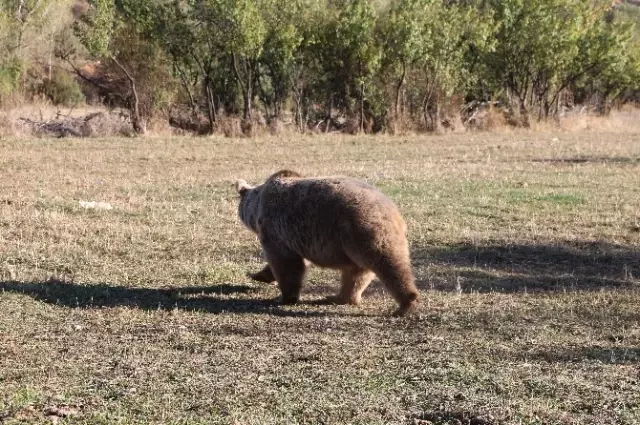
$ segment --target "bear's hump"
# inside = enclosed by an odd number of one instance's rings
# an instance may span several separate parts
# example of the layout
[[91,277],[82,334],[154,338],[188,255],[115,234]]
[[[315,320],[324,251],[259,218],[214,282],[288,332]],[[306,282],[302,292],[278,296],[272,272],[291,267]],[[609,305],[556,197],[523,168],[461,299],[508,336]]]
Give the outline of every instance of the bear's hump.
[[397,207],[388,197],[375,187],[363,181],[349,177],[337,176],[328,177],[284,179],[278,179],[266,183],[263,188],[263,201],[269,209],[278,206],[278,209],[293,208],[304,206],[323,208],[328,208],[327,213],[334,213],[352,211],[362,215],[383,211],[397,211]]

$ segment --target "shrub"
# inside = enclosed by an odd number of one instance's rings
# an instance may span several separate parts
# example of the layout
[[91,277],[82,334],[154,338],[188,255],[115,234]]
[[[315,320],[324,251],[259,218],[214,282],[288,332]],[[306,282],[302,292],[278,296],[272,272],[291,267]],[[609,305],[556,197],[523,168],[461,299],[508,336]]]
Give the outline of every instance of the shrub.
[[43,83],[42,91],[55,105],[72,106],[84,101],[85,97],[77,81],[68,73],[62,70],[55,70],[52,74],[52,79],[46,79]]
[[15,60],[10,60],[4,64],[0,63],[0,104],[19,87],[20,81],[23,71],[23,66],[21,62],[14,59]]

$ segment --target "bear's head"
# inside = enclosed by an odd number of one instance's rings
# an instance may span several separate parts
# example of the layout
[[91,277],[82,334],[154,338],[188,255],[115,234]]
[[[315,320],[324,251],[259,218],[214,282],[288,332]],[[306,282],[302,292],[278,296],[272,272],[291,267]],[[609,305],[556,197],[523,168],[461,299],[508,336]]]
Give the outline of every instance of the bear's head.
[[283,181],[288,180],[296,180],[303,177],[298,172],[286,169],[282,169],[268,177],[264,184],[256,186],[251,186],[244,180],[240,179],[236,181],[235,186],[237,192],[240,196],[240,201],[238,209],[239,216],[244,225],[254,232],[258,233],[257,219],[259,199],[263,186],[271,184],[278,184]]
[[238,209],[239,218],[246,227],[255,232],[257,232],[256,214],[257,212],[259,192],[259,187],[255,187],[248,184],[245,180],[240,179],[236,181],[235,186],[236,190],[240,197]]

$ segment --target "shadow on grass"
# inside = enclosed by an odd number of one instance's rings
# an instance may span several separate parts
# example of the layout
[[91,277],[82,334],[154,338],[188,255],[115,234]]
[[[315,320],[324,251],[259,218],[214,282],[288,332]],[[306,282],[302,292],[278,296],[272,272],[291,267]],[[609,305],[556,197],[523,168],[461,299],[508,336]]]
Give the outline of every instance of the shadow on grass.
[[245,294],[258,290],[250,286],[225,284],[201,287],[157,288],[141,288],[118,286],[106,284],[77,284],[51,279],[43,282],[24,282],[8,281],[0,282],[0,292],[4,291],[25,294],[39,301],[72,308],[94,308],[129,307],[147,310],[175,310],[198,311],[212,313],[244,313],[294,317],[326,316],[331,313],[313,311],[291,311],[282,307],[276,299],[253,299],[223,298],[228,295]]
[[536,158],[529,161],[536,163],[555,164],[585,164],[589,163],[622,165],[631,164],[631,165],[640,164],[640,157],[627,157],[615,156],[611,157],[601,156],[578,156],[580,157],[562,158]]
[[[443,290],[453,290],[459,281],[462,289],[483,292],[497,291],[504,292],[577,290],[598,290],[604,288],[637,288],[640,275],[640,246],[617,245],[605,243],[565,241],[553,245],[547,244],[457,244],[440,247],[413,247],[414,264],[433,265],[443,267],[450,270],[436,270],[432,280],[420,282],[420,286]],[[453,279],[444,275],[455,275]]]
[[477,415],[467,411],[461,411],[439,410],[437,411],[428,411],[412,416],[412,423],[426,423],[434,425],[466,424],[471,425],[493,425],[496,423],[494,419],[491,415]]
[[[412,247],[413,264],[430,266],[429,276],[416,276],[419,288],[447,291],[455,290],[459,282],[461,291],[495,292],[588,291],[612,288],[640,289],[640,246],[568,241],[554,244],[455,244],[437,247]],[[216,313],[228,312],[235,313],[268,314],[278,316],[326,316],[332,313],[321,311],[291,311],[272,299],[235,298],[229,296],[259,291],[254,286],[222,284],[207,287],[141,288],[102,284],[74,284],[53,279],[41,282],[0,281],[0,290],[26,294],[37,300],[74,308],[92,308],[126,306],[149,310],[171,310],[175,309]],[[332,281],[315,289],[316,284],[306,284],[302,294],[332,292],[338,287],[337,281]]]
[[592,346],[594,347],[567,348],[545,351],[539,351],[522,356],[527,360],[531,359],[545,361],[550,363],[565,362],[575,362],[594,361],[607,364],[633,364],[640,363],[640,348],[636,347],[606,347]]

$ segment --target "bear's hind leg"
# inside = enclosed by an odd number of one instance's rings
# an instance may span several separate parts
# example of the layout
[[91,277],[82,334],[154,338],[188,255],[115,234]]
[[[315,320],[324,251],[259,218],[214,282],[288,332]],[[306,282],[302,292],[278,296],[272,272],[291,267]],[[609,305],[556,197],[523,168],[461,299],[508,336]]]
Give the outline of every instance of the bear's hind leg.
[[417,309],[419,294],[415,284],[414,277],[411,268],[410,262],[401,259],[385,258],[381,258],[379,262],[374,266],[373,270],[400,306],[393,314],[395,316],[403,316]]
[[361,295],[371,282],[374,276],[374,273],[368,270],[355,266],[353,266],[348,268],[342,269],[340,292],[337,295],[328,297],[327,300],[336,304],[344,304],[359,305],[361,302]]
[[294,304],[298,302],[306,269],[305,263],[302,257],[296,254],[263,246],[269,266],[277,282],[282,295],[282,304]]

